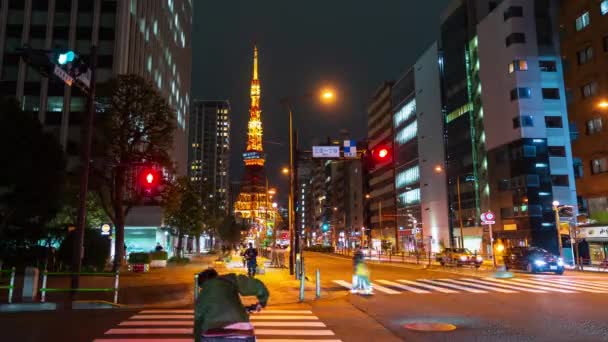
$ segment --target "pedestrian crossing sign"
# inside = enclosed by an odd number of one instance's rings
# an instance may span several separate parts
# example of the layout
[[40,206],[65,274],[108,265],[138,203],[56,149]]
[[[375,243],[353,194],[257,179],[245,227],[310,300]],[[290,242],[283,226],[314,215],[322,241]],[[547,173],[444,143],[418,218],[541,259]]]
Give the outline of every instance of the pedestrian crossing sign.
[[345,158],[356,158],[357,156],[357,151],[356,142],[352,140],[344,140],[344,143],[343,148],[344,146],[343,154]]

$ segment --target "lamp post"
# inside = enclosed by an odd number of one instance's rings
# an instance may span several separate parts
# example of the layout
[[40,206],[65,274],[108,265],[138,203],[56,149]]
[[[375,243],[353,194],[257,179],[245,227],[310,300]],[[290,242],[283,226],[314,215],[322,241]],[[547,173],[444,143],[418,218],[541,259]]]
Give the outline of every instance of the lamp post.
[[554,209],[555,215],[556,225],[558,244],[558,252],[559,256],[563,258],[563,250],[561,237],[560,230],[560,221],[558,208],[560,204],[559,201],[553,201],[552,204]]
[[[286,108],[288,112],[289,130],[289,166],[287,170],[289,174],[288,218],[288,220],[290,239],[290,244],[289,267],[290,275],[294,275],[294,263],[296,255],[299,251],[300,235],[296,226],[295,225],[295,204],[296,184],[296,169],[297,155],[296,142],[294,138],[293,117],[293,108],[291,98],[285,97],[280,101]],[[322,103],[331,103],[335,101],[335,94],[333,90],[326,88],[319,93],[319,97]],[[303,98],[307,99],[312,96],[308,95]],[[284,168],[282,173],[286,173]]]

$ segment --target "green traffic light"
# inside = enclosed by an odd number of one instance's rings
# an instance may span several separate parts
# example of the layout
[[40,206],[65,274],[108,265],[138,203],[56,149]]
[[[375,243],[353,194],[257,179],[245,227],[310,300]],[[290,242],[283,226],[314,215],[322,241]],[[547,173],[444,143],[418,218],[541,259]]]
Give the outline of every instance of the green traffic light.
[[59,54],[57,61],[60,65],[64,65],[71,62],[75,59],[75,53],[72,51],[67,51],[67,52]]

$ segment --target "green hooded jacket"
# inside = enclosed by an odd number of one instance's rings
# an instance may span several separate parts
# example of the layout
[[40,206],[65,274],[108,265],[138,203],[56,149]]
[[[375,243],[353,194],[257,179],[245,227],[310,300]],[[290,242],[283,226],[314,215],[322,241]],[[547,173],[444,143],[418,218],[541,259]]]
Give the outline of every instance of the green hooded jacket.
[[205,332],[211,329],[219,329],[235,323],[245,322],[249,322],[249,316],[238,295],[247,296],[256,296],[260,304],[265,307],[269,297],[269,293],[265,285],[259,280],[242,275],[228,274],[208,280],[203,283],[196,303],[195,312],[194,332],[195,342]]

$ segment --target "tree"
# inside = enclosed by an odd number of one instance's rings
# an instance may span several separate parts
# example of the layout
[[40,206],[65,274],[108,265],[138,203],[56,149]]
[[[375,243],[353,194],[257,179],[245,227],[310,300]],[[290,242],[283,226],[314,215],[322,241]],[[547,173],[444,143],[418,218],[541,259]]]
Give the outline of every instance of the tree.
[[124,230],[125,218],[132,206],[142,201],[141,197],[131,190],[127,199],[126,185],[136,170],[135,166],[146,163],[159,166],[171,172],[173,166],[168,152],[172,149],[175,114],[166,101],[150,82],[137,75],[120,75],[98,88],[100,108],[103,113],[100,124],[98,124],[95,148],[96,157],[93,166],[93,186],[99,196],[101,205],[115,226],[115,269],[124,259]]
[[53,135],[44,131],[42,126],[36,117],[21,110],[18,102],[13,99],[0,99],[0,166],[0,225],[0,252],[6,252],[10,250],[22,249],[26,250],[37,244],[39,240],[46,236],[46,225],[55,215],[61,207],[62,195],[66,179],[66,160],[63,150]]
[[177,251],[178,257],[182,257],[183,248],[182,241],[185,234],[198,236],[203,228],[204,222],[203,218],[204,212],[200,196],[190,182],[188,178],[182,177],[169,186],[164,198],[163,204],[165,223],[169,226],[177,231],[178,242]]
[[219,237],[223,243],[231,244],[235,244],[239,242],[241,237],[241,231],[246,230],[246,228],[244,225],[237,223],[237,222],[234,216],[230,215],[226,216],[222,223],[218,226],[217,233]]

